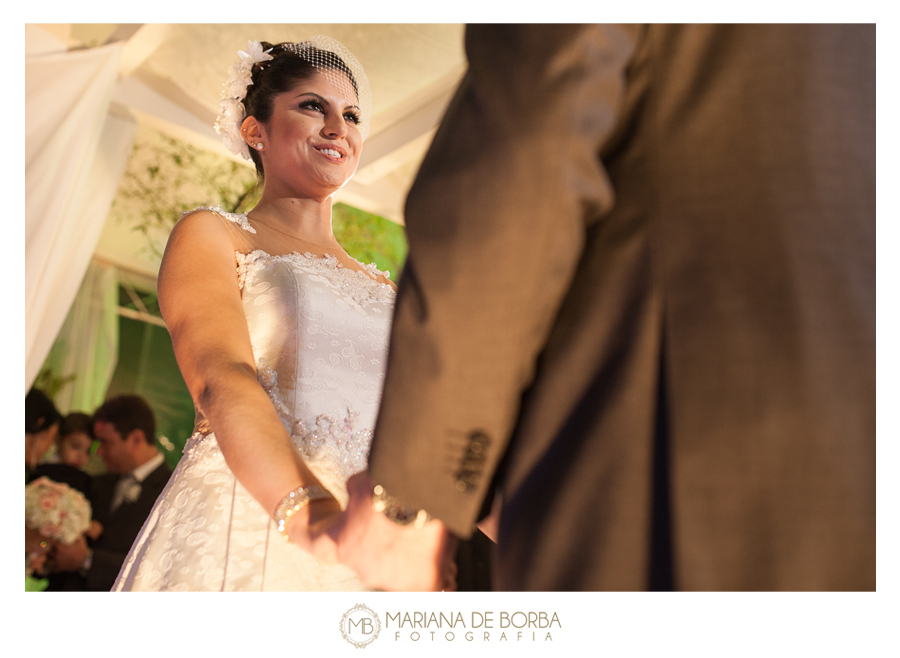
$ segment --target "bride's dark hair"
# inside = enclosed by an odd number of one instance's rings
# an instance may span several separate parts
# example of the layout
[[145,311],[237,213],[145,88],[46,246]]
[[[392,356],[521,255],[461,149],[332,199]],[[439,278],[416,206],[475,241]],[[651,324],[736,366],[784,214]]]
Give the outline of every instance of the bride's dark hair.
[[[275,45],[261,41],[262,49],[269,52],[273,59],[257,63],[252,67],[251,82],[243,102],[247,116],[252,116],[262,123],[267,123],[271,117],[275,97],[289,90],[299,82],[310,79],[322,68],[339,71],[345,74],[352,84],[354,92],[358,95],[358,83],[348,65],[336,53],[319,49],[307,44],[282,43]],[[254,148],[250,148],[250,155],[256,168],[260,181],[265,177],[261,158]]]

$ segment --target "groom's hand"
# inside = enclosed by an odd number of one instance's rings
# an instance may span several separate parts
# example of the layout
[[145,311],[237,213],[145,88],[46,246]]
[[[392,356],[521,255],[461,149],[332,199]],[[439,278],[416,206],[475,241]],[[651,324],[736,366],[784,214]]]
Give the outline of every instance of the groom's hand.
[[352,477],[348,482],[349,503],[337,538],[338,554],[341,561],[355,570],[365,585],[377,589],[395,591],[435,591],[447,588],[447,575],[452,569],[450,565],[456,541],[439,520],[431,520],[420,529],[412,525],[400,526],[373,509],[373,485],[366,471]]

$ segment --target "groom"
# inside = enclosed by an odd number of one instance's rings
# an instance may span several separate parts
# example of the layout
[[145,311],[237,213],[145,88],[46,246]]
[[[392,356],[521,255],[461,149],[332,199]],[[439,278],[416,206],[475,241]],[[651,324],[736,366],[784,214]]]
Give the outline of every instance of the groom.
[[443,561],[455,537],[467,537],[494,497],[500,512],[496,587],[505,590],[873,590],[875,586],[875,29],[874,25],[599,26],[470,26],[465,39],[470,68],[427,156],[406,205],[410,254],[398,295],[386,384],[368,473],[352,479],[349,517],[339,538],[340,554],[370,585],[390,589],[440,588]]

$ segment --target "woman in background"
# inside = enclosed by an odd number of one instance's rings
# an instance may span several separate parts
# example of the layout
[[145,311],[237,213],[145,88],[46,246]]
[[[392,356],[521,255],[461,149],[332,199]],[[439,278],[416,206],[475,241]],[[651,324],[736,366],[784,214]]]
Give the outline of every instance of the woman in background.
[[62,416],[48,396],[38,389],[32,388],[25,397],[25,459],[26,483],[32,479],[32,472],[53,444],[58,433]]

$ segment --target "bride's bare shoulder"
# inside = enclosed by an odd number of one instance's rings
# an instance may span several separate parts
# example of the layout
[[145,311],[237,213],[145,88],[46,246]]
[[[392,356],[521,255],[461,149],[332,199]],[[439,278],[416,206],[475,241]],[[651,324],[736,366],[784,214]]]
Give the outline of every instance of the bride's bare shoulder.
[[212,209],[198,209],[185,215],[176,223],[169,236],[160,267],[160,280],[167,280],[172,277],[181,281],[185,272],[197,277],[201,271],[213,273],[219,270],[225,271],[229,268],[234,269],[234,254],[242,245],[238,244],[241,238],[235,234],[233,223]]
[[175,225],[170,235],[166,251],[173,249],[189,248],[197,244],[202,245],[205,250],[218,247],[227,248],[230,252],[240,248],[245,239],[243,234],[248,234],[248,229],[255,233],[244,215],[229,213],[217,208],[199,208],[185,214]]

